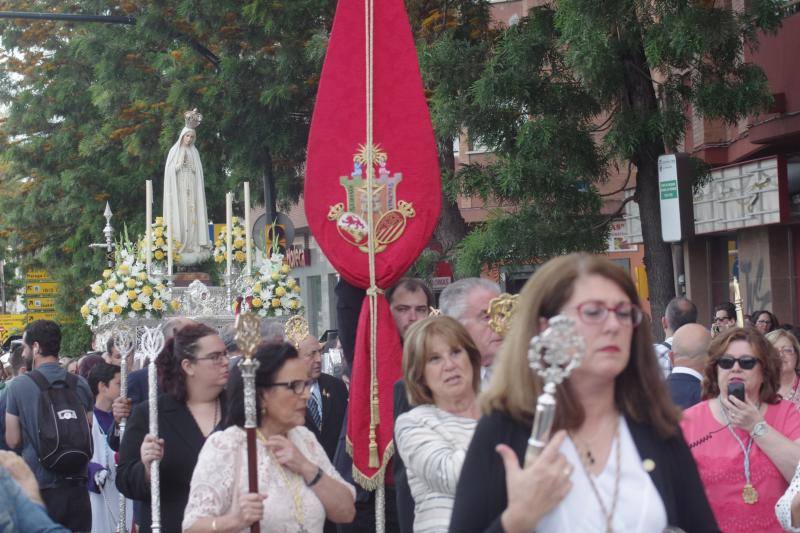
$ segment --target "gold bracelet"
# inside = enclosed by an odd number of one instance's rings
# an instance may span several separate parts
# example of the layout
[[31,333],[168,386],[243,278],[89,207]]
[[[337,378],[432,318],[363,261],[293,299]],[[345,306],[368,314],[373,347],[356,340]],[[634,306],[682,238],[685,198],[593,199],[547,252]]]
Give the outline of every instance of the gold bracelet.
[[211,527],[213,532],[217,532],[218,531],[216,523],[216,519],[215,517],[212,521]]

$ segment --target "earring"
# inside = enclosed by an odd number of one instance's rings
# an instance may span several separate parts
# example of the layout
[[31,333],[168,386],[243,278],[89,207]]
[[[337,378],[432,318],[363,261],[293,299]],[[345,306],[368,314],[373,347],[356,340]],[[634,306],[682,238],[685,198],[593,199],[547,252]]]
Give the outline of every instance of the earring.
[[267,411],[266,407],[262,407],[260,410],[260,413],[262,417],[266,416],[267,415]]

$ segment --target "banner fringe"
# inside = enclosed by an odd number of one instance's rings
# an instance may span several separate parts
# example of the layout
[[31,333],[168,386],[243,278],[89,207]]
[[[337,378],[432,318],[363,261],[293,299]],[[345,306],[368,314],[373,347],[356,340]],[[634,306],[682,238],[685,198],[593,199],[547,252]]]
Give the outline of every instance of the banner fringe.
[[[369,476],[359,470],[354,461],[352,471],[353,480],[364,489],[368,491],[374,491],[380,486],[384,485],[386,469],[390,460],[393,456],[395,452],[395,447],[393,438],[384,450],[383,458],[383,462],[378,470],[371,476]],[[348,436],[346,439],[346,451],[352,458],[353,454],[353,446],[351,441]]]

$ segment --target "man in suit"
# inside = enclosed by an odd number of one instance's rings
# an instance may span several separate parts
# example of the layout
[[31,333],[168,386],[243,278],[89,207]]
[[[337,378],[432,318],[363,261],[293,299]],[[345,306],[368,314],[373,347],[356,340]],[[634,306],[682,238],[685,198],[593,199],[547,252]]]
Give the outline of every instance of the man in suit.
[[710,333],[704,326],[697,324],[686,324],[678,329],[675,333],[672,340],[672,351],[674,366],[666,382],[674,403],[685,410],[700,401],[703,377],[702,373],[706,365],[711,337]]
[[309,377],[315,380],[307,406],[305,425],[317,438],[323,447],[329,459],[333,460],[347,407],[348,399],[348,389],[342,380],[321,372],[321,366],[322,344],[313,336],[309,335],[300,342],[298,349],[300,357],[309,362]]
[[688,298],[681,296],[672,299],[668,304],[665,311],[665,315],[661,319],[661,323],[665,336],[665,341],[653,345],[661,368],[665,378],[668,377],[673,370],[674,363],[670,356],[672,349],[674,333],[684,325],[692,323],[696,323],[698,314],[697,307]]

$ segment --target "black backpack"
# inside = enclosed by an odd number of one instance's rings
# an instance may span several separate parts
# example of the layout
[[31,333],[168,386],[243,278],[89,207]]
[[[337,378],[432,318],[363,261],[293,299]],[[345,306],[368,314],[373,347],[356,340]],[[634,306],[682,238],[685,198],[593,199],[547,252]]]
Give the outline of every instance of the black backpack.
[[86,411],[78,395],[78,377],[66,371],[64,379],[57,380],[51,384],[40,371],[35,370],[27,374],[40,389],[38,423],[38,445],[37,449],[39,461],[46,469],[65,475],[86,475],[86,468],[93,454],[93,442]]

